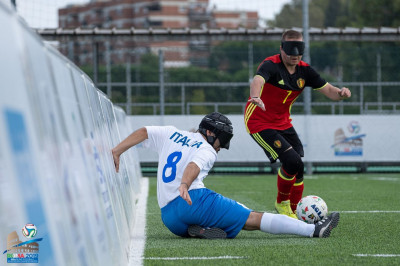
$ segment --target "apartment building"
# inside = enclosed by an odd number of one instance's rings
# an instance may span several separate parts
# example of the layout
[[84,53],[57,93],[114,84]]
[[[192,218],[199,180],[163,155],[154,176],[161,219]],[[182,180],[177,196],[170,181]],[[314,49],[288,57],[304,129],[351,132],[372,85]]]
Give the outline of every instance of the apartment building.
[[[209,0],[96,0],[83,5],[70,5],[59,10],[59,28],[131,28],[140,29],[154,28],[206,28],[256,28],[258,24],[258,13],[245,11],[224,11],[209,7]],[[151,51],[156,54],[161,47],[164,51],[165,66],[170,67],[186,66],[191,64],[200,65],[207,64],[205,55],[209,43],[191,43],[187,41],[170,41],[159,43],[141,43],[123,39],[113,39],[107,44],[99,42],[99,53],[103,55],[108,46],[112,63],[125,63],[128,56],[134,57],[139,53]],[[92,39],[83,39],[71,44],[65,44],[60,47],[63,54],[74,54],[74,61],[81,65],[90,64],[92,60]],[[100,56],[100,63],[104,63],[104,56]]]

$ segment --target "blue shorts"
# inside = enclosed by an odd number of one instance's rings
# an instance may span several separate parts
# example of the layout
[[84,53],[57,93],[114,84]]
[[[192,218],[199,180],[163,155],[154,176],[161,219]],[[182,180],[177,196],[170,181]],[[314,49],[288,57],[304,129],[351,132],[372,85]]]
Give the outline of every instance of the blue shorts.
[[162,220],[166,227],[173,233],[179,236],[188,237],[187,229],[189,225],[199,225],[203,227],[216,227],[224,230],[227,234],[227,238],[234,238],[241,231],[247,220],[250,214],[251,210],[235,201],[206,188],[190,190],[189,193],[192,201],[192,205],[189,204],[179,196],[162,208],[161,213]]

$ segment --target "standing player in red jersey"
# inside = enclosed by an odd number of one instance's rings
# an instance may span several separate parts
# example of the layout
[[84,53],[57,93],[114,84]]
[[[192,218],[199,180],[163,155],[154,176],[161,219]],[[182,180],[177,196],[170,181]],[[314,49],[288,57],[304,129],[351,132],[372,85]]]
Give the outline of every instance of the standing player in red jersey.
[[303,146],[291,122],[290,111],[293,104],[297,98],[303,91],[305,86],[309,86],[325,95],[332,100],[337,101],[352,97],[349,89],[344,87],[340,89],[328,83],[308,64],[301,60],[305,46],[301,32],[288,30],[283,33],[279,54],[268,57],[260,64],[250,86],[250,96],[245,109],[245,123],[247,131],[251,136],[264,151],[272,163],[279,159],[282,164],[278,172],[277,185],[278,191],[275,206],[278,213],[296,218],[295,211],[298,203],[302,197],[304,186],[303,182],[304,166],[301,157],[304,157]]

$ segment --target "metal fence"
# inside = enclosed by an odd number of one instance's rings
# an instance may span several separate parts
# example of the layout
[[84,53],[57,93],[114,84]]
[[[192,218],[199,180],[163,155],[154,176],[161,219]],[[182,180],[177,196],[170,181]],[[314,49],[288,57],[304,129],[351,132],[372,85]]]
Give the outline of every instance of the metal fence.
[[[247,98],[240,102],[198,102],[188,101],[185,96],[190,89],[197,88],[201,88],[205,90],[218,88],[221,89],[231,88],[232,90],[239,89],[249,90],[249,83],[245,82],[237,83],[224,82],[216,83],[163,83],[161,87],[159,83],[132,83],[116,82],[114,83],[98,83],[99,88],[107,88],[106,92],[111,98],[113,88],[122,87],[126,89],[126,102],[116,102],[116,105],[123,107],[128,114],[138,113],[138,110],[146,109],[146,114],[160,115],[161,114],[177,114],[186,115],[197,114],[193,109],[195,107],[202,107],[207,108],[207,111],[223,111],[229,113],[243,113]],[[352,90],[352,98],[345,101],[315,100],[311,101],[311,107],[314,114],[400,114],[400,99],[385,99],[383,93],[387,90],[391,89],[400,90],[400,82],[341,82],[333,85],[340,87],[346,86]],[[151,87],[158,90],[158,92],[165,97],[158,97],[161,99],[166,99],[165,95],[172,90],[180,89],[180,95],[176,101],[170,102],[161,101],[153,102],[142,102],[138,103],[132,102],[132,87],[145,89]],[[304,101],[297,101],[293,106],[292,113],[303,114],[304,106]],[[378,100],[376,102],[366,101],[366,93],[371,99],[371,95]]]

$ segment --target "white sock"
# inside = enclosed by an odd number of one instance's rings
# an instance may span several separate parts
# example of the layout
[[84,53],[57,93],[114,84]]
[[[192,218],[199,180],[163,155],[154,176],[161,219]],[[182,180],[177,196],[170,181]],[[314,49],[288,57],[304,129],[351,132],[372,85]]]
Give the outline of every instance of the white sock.
[[308,237],[312,237],[315,229],[315,224],[308,224],[302,221],[289,217],[285,215],[268,213],[264,213],[261,220],[260,229],[261,231],[273,234],[291,234],[304,236]]

